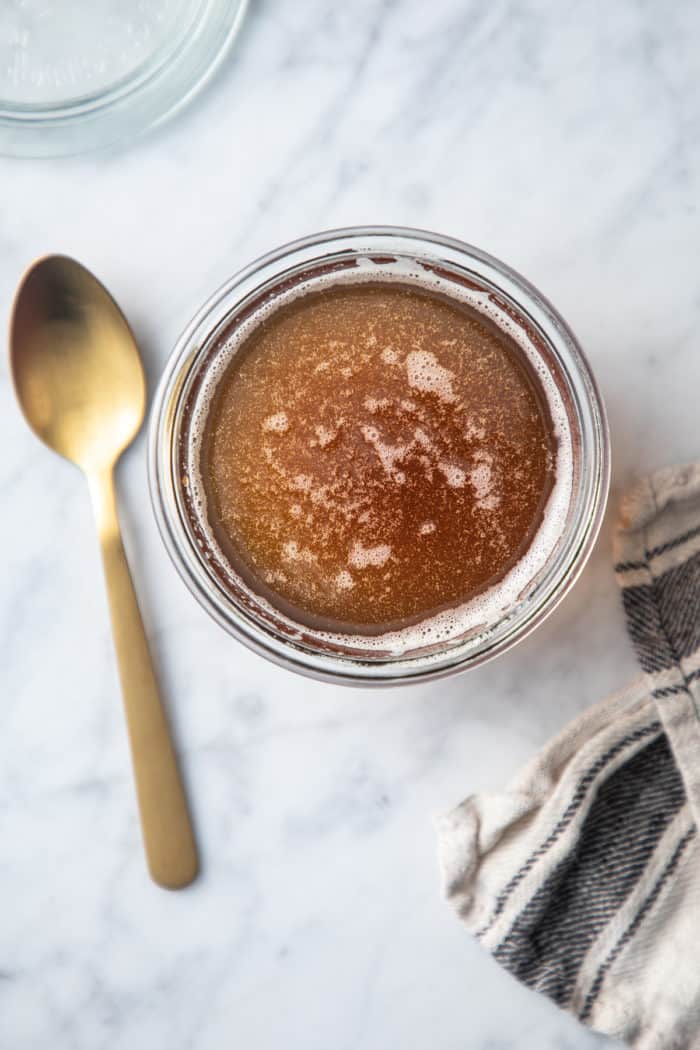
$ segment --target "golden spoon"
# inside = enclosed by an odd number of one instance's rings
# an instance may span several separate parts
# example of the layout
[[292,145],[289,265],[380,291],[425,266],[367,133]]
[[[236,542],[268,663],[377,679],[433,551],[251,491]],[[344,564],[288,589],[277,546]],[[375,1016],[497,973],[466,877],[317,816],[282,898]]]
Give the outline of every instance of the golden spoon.
[[118,458],[139,431],[145,411],[145,378],[133,335],[120,309],[99,281],[78,262],[63,256],[51,256],[38,260],[25,275],[17,292],[10,325],[10,365],[17,396],[29,426],[44,443],[82,469],[87,479],[97,523],[128,729],[146,855],[150,874],[157,884],[172,889],[186,886],[195,878],[198,868],[196,848],[181,780],[121,539],[115,501],[113,470]]

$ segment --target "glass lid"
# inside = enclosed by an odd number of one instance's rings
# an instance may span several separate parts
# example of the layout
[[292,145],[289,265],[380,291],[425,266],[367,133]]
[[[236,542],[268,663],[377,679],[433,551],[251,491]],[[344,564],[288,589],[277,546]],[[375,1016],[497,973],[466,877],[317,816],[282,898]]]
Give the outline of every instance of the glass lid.
[[116,144],[163,120],[185,104],[213,73],[231,43],[242,20],[247,0],[90,0],[5,0],[0,25],[0,153],[19,156],[47,156],[76,153]]

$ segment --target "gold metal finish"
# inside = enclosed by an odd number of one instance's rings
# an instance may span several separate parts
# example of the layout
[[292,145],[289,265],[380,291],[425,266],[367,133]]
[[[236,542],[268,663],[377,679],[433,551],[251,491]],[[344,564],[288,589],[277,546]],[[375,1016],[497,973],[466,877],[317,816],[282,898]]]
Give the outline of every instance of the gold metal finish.
[[19,402],[29,425],[45,444],[77,465],[87,477],[97,523],[131,749],[145,849],[150,875],[161,886],[174,889],[188,885],[198,873],[198,858],[186,800],[138,606],[122,544],[114,497],[113,470],[118,458],[139,431],[145,411],[145,379],[132,332],[116,303],[92,274],[74,260],[61,256],[50,256],[37,261],[25,275],[16,295],[10,330],[11,370]]

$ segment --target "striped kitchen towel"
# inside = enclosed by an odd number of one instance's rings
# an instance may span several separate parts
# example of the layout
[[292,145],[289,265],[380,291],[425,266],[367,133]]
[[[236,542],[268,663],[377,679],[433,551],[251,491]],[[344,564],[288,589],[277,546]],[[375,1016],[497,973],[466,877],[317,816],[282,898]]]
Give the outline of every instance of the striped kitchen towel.
[[590,1026],[644,1050],[700,1050],[700,846],[696,832],[700,804],[700,465],[661,471],[637,486],[624,502],[616,542],[616,566],[629,632],[645,675],[621,692],[589,709],[545,748],[502,794],[472,796],[439,822],[440,852],[446,894],[469,929],[506,969]]

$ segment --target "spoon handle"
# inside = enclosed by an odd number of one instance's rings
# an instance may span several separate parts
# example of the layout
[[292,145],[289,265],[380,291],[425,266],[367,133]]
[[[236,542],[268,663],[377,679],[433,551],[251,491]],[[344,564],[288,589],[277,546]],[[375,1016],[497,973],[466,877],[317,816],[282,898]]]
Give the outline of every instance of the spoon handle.
[[146,856],[151,877],[160,886],[172,889],[181,888],[192,882],[198,871],[197,852],[185,796],[166,717],[154,673],[148,645],[130,573],[122,544],[115,502],[112,468],[89,475],[88,479],[99,535],[115,645],[121,683]]

